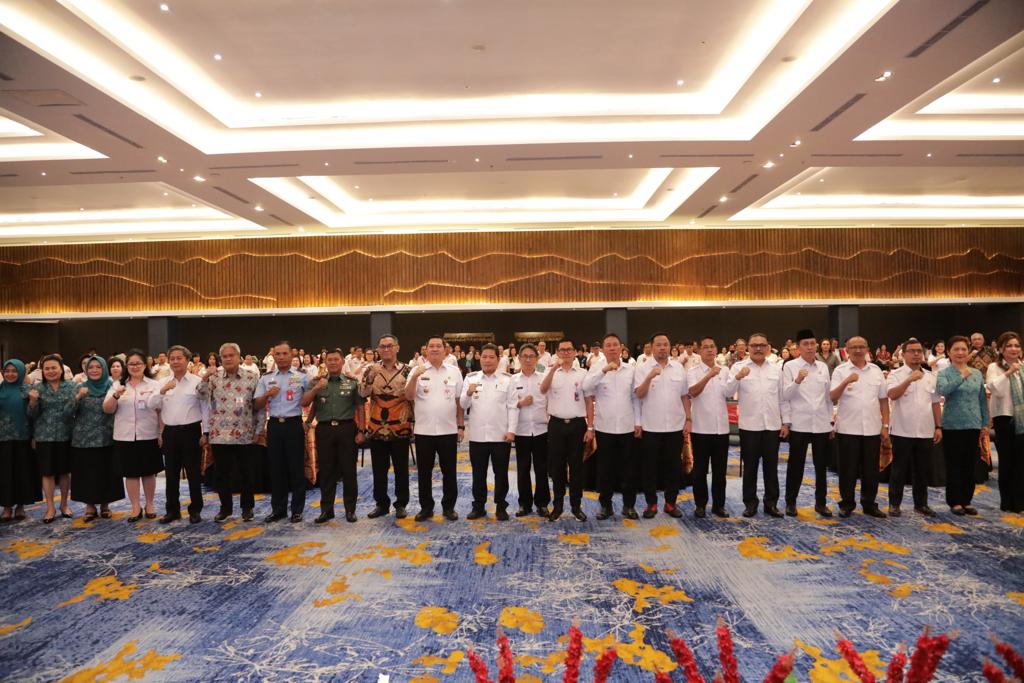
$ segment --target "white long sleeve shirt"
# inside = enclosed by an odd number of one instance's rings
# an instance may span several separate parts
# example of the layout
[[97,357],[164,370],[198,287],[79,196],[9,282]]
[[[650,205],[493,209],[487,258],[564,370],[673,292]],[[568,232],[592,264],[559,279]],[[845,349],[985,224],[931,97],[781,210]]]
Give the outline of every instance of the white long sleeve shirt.
[[[692,433],[701,434],[729,434],[727,399],[736,393],[737,381],[727,368],[722,368],[716,376],[709,380],[699,395],[691,398]],[[697,366],[687,371],[687,383],[691,388],[706,376],[712,369],[702,362]]]
[[547,413],[547,396],[541,393],[539,388],[545,376],[544,372],[536,371],[529,375],[521,372],[512,376],[512,390],[516,396],[517,403],[528,395],[533,397],[532,403],[518,408],[517,427],[514,431],[517,436],[534,436],[546,434],[548,418]]
[[[688,395],[688,384],[685,370],[679,362],[669,359],[659,375],[650,382],[648,393],[640,400],[641,424],[644,431],[659,433],[682,431],[685,426],[685,410],[682,398]],[[653,357],[635,368],[634,389],[642,384],[657,362]]]
[[[830,396],[830,377],[828,367],[825,363],[816,360],[809,364],[800,357],[783,365],[783,391],[784,405],[781,411],[790,417],[791,430],[800,432],[813,433],[826,433],[832,431],[832,402]],[[808,370],[808,376],[798,385],[795,379],[802,368]]]
[[[464,409],[471,409],[468,420],[468,437],[471,442],[480,442],[491,443],[504,441],[506,433],[516,432],[519,414],[516,406],[518,399],[511,377],[505,373],[494,372],[487,374],[481,371],[468,373],[464,380],[459,402]],[[468,392],[471,385],[476,385],[472,396]]]
[[176,386],[164,394],[159,393],[167,383],[173,379],[173,375],[158,381],[157,390],[150,395],[147,401],[148,407],[161,412],[163,424],[170,426],[180,426],[202,421],[202,402],[197,392],[198,387],[202,380],[196,375],[187,372],[181,380],[176,380]]
[[856,367],[850,360],[837,366],[832,376],[830,389],[836,389],[845,378],[856,373],[860,379],[846,386],[838,401],[838,411],[836,421],[836,430],[838,434],[862,436],[878,436],[882,430],[881,400],[887,400],[887,390],[885,378],[881,369],[873,363],[866,363],[863,368]]
[[756,431],[779,431],[783,423],[790,421],[789,416],[783,414],[783,406],[789,407],[783,400],[783,375],[782,366],[765,360],[760,366],[748,358],[733,365],[730,371],[734,378],[743,368],[749,368],[749,374],[737,382],[739,428],[743,430]]
[[[149,378],[143,378],[137,387],[128,382],[124,385],[126,390],[117,401],[117,408],[114,416],[113,439],[117,441],[144,441],[159,438],[159,412],[148,407],[147,403],[150,396],[159,389],[157,381]],[[115,383],[108,391],[106,397],[111,397],[119,383]]]
[[582,384],[587,372],[577,367],[573,367],[569,372],[561,368],[549,371],[555,373],[550,384],[547,396],[547,408],[550,416],[562,419],[569,419],[586,416],[586,409]]
[[411,373],[406,385],[415,381],[416,391],[414,399],[414,407],[415,421],[414,434],[428,436],[455,434],[458,430],[456,400],[461,394],[463,381],[460,371],[454,366],[442,364],[439,369],[428,363],[425,370],[414,381]]
[[640,425],[640,404],[633,391],[634,383],[635,366],[622,363],[617,369],[603,372],[604,367],[608,364],[593,363],[583,382],[584,395],[594,398],[595,419],[594,424],[596,431],[611,434],[624,434],[633,432],[635,426]]

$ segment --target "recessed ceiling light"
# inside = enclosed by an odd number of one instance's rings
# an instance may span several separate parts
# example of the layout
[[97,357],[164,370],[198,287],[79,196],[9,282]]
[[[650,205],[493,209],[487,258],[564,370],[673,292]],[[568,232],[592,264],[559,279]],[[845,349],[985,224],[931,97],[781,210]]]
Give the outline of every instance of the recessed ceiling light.
[[882,82],[892,77],[892,71],[886,70],[878,77],[874,79],[877,82]]
[[323,166],[327,167],[329,166],[329,162],[324,162]]
[[996,77],[992,79],[992,83],[997,84],[998,84],[1001,82],[1001,78],[997,77]]
[[774,167],[775,164],[776,163],[770,160],[764,163],[762,167],[766,169],[770,169],[770,168]]
[[169,193],[167,192],[163,192],[163,196],[169,196]]
[[45,172],[41,172],[41,176],[45,176],[48,174]]
[[369,202],[373,202],[374,200],[373,198],[369,198],[368,200]]
[[222,55],[218,53],[215,53],[213,56],[214,60],[219,61],[223,60],[222,59]]
[[793,148],[797,147],[801,145],[801,140],[797,139],[792,143],[791,142],[790,147]]
[[179,172],[184,172],[184,169],[183,168],[179,168]]
[[722,202],[726,202],[728,199],[728,197],[724,195],[720,197],[719,201]]
[[692,220],[692,218],[689,222],[690,225],[694,225],[695,224],[695,220]]
[[634,155],[633,154],[629,154],[628,157],[629,159],[633,159],[634,157]]
[[932,156],[932,153],[928,153],[925,155],[929,158],[933,157]]
[[255,211],[260,212],[264,211],[263,207],[260,205],[258,204],[254,207]]
[[193,203],[192,205],[191,203],[191,207],[196,209],[197,205]]
[[160,163],[167,163],[167,159],[166,158],[162,156],[158,156],[157,159]]
[[262,96],[262,95],[261,91],[257,91],[253,94],[257,98],[261,98]]
[[782,157],[784,157],[784,153],[780,153],[778,156],[781,158]]
[[355,184],[354,189],[360,189],[360,186]]
[[169,12],[170,10],[169,6],[165,3],[163,3],[159,5],[159,9],[164,12]]
[[206,179],[200,175],[195,175],[193,178],[194,181],[199,182],[205,182]]
[[480,161],[480,159],[478,158],[474,158],[474,162],[479,163]]
[[823,183],[824,181],[824,180],[822,177],[820,180],[819,178],[819,183]]
[[685,83],[685,81],[681,79],[680,79],[676,81],[676,85],[679,86],[683,86]]
[[617,197],[618,195],[618,193],[616,192],[612,194],[614,195],[612,196]]
[[304,227],[299,226],[301,227],[298,228],[298,232],[302,233],[306,232],[305,231]]
[[85,211],[85,210],[82,206],[81,208],[80,206],[79,211]]

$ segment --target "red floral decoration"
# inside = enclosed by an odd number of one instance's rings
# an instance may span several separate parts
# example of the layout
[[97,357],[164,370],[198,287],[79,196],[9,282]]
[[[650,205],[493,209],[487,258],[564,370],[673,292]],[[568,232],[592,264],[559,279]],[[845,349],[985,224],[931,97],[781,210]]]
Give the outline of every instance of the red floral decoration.
[[792,651],[786,655],[780,656],[772,668],[766,675],[763,683],[783,683],[792,671],[796,653]]
[[983,664],[982,672],[986,679],[991,683],[1006,683],[1006,679],[1004,673],[1001,668],[986,657]]
[[907,662],[907,658],[905,652],[905,646],[901,643],[897,651],[890,661],[887,671],[887,683],[902,683],[904,675],[904,669]]
[[676,658],[677,663],[681,667],[685,674],[687,683],[705,683],[705,679],[699,672],[693,653],[683,639],[670,634],[670,645]]
[[499,679],[499,683],[515,683],[514,662],[508,638],[501,629],[499,629],[497,642],[499,650],[498,657]]
[[469,665],[474,674],[476,683],[494,683],[490,680],[486,663],[476,654],[474,650],[468,649],[468,655]]
[[854,673],[862,683],[876,683],[876,679],[863,661],[852,642],[846,639],[840,639],[837,644],[837,648],[844,658]]
[[594,683],[606,683],[611,671],[618,656],[615,649],[611,648],[604,651],[596,661],[594,669]]
[[722,672],[725,683],[740,683],[738,672],[738,664],[733,651],[733,643],[731,634],[723,619],[719,616],[716,630],[719,650],[719,658],[724,671]]
[[1013,674],[1017,678],[1024,681],[1024,658],[1011,646],[1008,643],[999,641],[996,637],[992,637],[993,642],[997,653],[1002,657]]
[[582,633],[578,627],[578,622],[574,620],[569,633],[569,641],[565,663],[565,668],[563,676],[563,683],[577,683],[579,676],[579,669],[582,656]]

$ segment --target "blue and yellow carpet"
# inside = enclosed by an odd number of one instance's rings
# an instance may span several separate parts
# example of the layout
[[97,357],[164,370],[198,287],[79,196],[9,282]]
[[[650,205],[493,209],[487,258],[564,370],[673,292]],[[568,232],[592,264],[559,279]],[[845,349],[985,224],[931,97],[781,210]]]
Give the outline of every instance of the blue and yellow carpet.
[[[375,681],[384,673],[392,681],[449,682],[473,680],[464,654],[470,646],[492,663],[496,628],[501,625],[511,638],[520,682],[561,681],[565,634],[575,616],[585,636],[584,681],[597,654],[613,644],[620,652],[611,681],[651,681],[655,669],[674,670],[667,638],[670,630],[687,638],[708,679],[718,667],[713,627],[720,615],[733,630],[742,678],[759,681],[777,656],[796,646],[798,681],[854,680],[834,649],[837,630],[854,641],[878,676],[899,641],[914,642],[923,625],[960,632],[938,672],[941,681],[980,680],[981,657],[992,654],[989,632],[1021,646],[1024,639],[1024,516],[1000,513],[997,493],[983,485],[976,499],[980,518],[956,518],[945,512],[931,521],[909,513],[898,519],[876,520],[857,514],[847,520],[819,520],[811,509],[812,486],[805,486],[798,519],[693,519],[689,493],[684,496],[685,519],[593,521],[598,506],[592,493],[584,502],[591,521],[524,519],[422,523],[364,518],[371,506],[369,462],[360,472],[360,522],[314,525],[319,493],[311,491],[303,524],[213,523],[217,496],[208,493],[203,524],[161,526],[152,521],[126,525],[127,503],[115,506],[115,520],[39,522],[40,507],[30,510],[31,520],[0,527],[0,680],[22,681],[79,680],[256,681]],[[460,513],[468,510],[470,469],[460,453]],[[740,513],[740,481],[731,475],[728,483],[731,512]],[[941,490],[931,489],[933,507],[943,511]],[[268,512],[269,500],[257,502],[257,520]],[[830,474],[832,503],[838,494]],[[510,501],[515,510],[515,476]]]

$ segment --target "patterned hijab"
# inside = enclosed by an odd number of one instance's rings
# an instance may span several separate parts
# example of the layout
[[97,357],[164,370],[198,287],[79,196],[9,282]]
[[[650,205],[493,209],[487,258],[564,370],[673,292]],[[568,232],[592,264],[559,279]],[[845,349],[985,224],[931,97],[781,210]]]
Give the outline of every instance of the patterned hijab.
[[23,388],[26,371],[24,363],[17,359],[10,359],[4,363],[3,368],[5,370],[12,365],[18,371],[18,378],[13,382],[8,382],[5,377],[0,387],[0,414],[3,414],[15,424],[18,432],[22,432],[26,428],[27,420],[25,405],[25,396]]
[[88,379],[88,375],[86,375],[86,381],[82,384],[89,390],[88,395],[92,397],[100,398],[104,398],[107,392],[113,383],[110,379],[107,363],[102,357],[93,355],[89,357],[86,362],[86,369],[88,369],[89,364],[95,360],[99,363],[102,371],[101,377],[97,380]]

